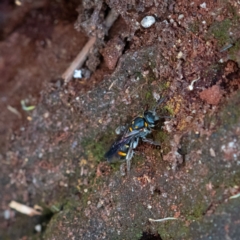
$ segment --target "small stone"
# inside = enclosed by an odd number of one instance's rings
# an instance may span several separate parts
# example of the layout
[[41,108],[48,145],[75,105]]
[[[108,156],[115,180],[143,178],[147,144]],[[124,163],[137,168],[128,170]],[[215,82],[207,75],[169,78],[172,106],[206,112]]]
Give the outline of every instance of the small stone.
[[185,15],[181,14],[178,16],[178,20],[180,20],[184,18],[184,16]]
[[104,202],[102,201],[104,200],[100,200],[97,205],[97,207],[98,209],[102,207]]
[[141,22],[142,27],[144,28],[148,28],[152,26],[156,21],[155,17],[151,16],[147,16],[143,18]]
[[183,57],[183,53],[180,51],[177,56],[178,59],[181,59]]
[[10,220],[11,213],[10,215],[10,210],[5,210],[4,213],[4,219],[8,220],[9,218]]
[[200,3],[200,7],[206,9],[206,3],[205,2],[201,4]]
[[80,70],[75,70],[73,76],[75,78],[82,78],[82,71]]
[[41,232],[42,228],[43,227],[39,224],[35,226],[35,230],[38,232]]
[[48,118],[49,116],[49,112],[45,112],[44,114],[44,118]]
[[210,151],[210,155],[213,157],[216,157],[215,150],[214,152],[213,148],[210,148],[209,151]]

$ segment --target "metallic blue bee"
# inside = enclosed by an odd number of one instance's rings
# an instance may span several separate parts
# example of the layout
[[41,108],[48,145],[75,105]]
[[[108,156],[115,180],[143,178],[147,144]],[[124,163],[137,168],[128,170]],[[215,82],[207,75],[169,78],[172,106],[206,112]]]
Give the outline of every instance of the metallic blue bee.
[[157,106],[151,111],[150,110],[146,110],[143,115],[141,115],[133,119],[131,123],[127,128],[123,126],[119,126],[116,130],[116,134],[121,134],[121,138],[115,141],[112,145],[109,150],[105,155],[105,158],[111,163],[113,158],[117,158],[121,160],[125,160],[127,163],[127,171],[130,171],[131,160],[134,154],[134,150],[138,145],[140,138],[145,142],[156,145],[160,145],[160,144],[151,140],[146,138],[147,135],[151,133],[156,123],[160,117],[156,115],[156,109],[159,105],[165,101],[165,98],[161,98],[158,102]]

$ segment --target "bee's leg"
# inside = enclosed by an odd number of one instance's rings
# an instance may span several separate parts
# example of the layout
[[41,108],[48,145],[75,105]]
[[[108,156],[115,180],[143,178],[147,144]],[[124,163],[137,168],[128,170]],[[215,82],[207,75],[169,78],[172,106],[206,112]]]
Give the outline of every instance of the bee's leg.
[[131,162],[132,156],[133,158],[134,153],[133,149],[129,149],[129,151],[126,157],[127,168],[127,172],[130,172]]
[[119,126],[115,129],[115,133],[118,135],[119,135],[125,132],[126,128],[126,126]]
[[135,138],[137,139],[134,139],[132,148],[134,149],[138,146],[139,140],[139,138]]
[[130,173],[131,163],[131,159],[127,159],[126,161],[127,167],[127,173]]
[[128,174],[130,171],[131,164],[131,160],[134,154],[133,148],[135,147],[133,146],[137,146],[136,143],[138,144],[138,140],[137,138],[137,142],[133,140],[134,141],[131,141],[128,152],[126,157],[127,169]]
[[152,139],[142,138],[142,141],[145,142],[146,142],[153,145],[160,145],[160,143],[158,142],[153,141]]

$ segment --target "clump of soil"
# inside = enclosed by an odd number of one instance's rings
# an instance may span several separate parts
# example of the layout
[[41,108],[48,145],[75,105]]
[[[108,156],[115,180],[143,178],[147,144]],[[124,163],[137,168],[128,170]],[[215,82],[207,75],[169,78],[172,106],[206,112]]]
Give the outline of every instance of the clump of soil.
[[115,37],[108,42],[106,47],[101,52],[104,58],[104,60],[107,66],[110,70],[113,70],[115,67],[119,58],[122,54],[122,52],[124,48],[125,44],[119,37]]
[[216,105],[218,105],[222,97],[222,92],[219,86],[217,85],[215,85],[199,93],[201,99],[205,101],[209,104]]

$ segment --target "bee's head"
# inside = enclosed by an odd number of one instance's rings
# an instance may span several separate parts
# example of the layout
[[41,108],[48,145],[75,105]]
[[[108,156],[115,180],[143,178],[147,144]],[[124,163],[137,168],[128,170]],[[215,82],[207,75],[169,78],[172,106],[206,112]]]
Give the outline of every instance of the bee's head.
[[149,125],[154,125],[156,120],[156,118],[155,114],[151,111],[145,111],[144,113],[144,117],[146,121]]

